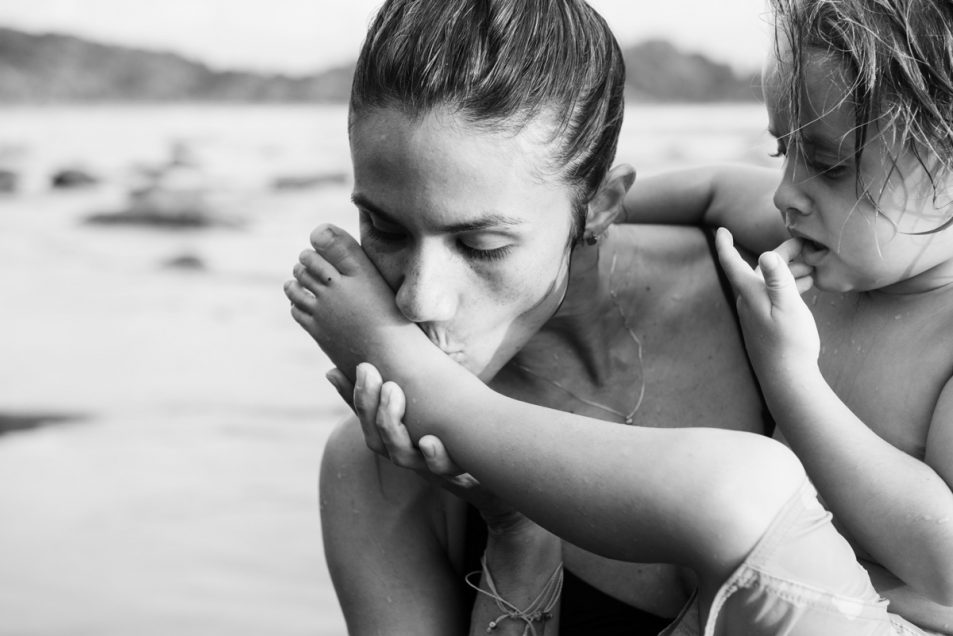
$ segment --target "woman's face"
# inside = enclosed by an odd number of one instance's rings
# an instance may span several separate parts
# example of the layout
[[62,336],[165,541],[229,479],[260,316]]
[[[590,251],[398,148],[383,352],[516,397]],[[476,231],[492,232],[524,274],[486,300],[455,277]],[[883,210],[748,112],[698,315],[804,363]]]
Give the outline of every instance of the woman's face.
[[535,123],[516,135],[481,131],[440,109],[414,120],[395,108],[366,111],[352,121],[350,139],[355,181],[352,198],[359,212],[362,246],[396,294],[396,303],[405,317],[419,325],[434,343],[464,367],[488,381],[555,312],[564,293],[568,278],[572,208],[571,189],[545,174],[547,149],[533,139],[543,136]]

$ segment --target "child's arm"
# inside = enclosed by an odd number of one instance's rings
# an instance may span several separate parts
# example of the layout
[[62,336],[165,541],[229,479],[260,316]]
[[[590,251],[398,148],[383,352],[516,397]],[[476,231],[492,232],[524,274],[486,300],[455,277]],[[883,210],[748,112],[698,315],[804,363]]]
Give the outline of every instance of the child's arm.
[[814,484],[836,518],[868,553],[911,587],[944,606],[953,604],[953,461],[953,380],[944,388],[936,408],[924,462],[909,455],[887,442],[856,417],[827,384],[818,367],[819,341],[812,314],[800,297],[782,258],[770,251],[759,259],[764,278],[749,267],[732,248],[729,234],[723,231],[718,236],[719,259],[740,297],[739,313],[750,357],[771,412],[792,449],[799,456]]
[[663,173],[639,179],[629,191],[625,200],[625,218],[618,222],[654,224],[697,225],[711,227],[727,227],[737,238],[738,244],[755,253],[760,253],[776,246],[788,237],[780,214],[773,204],[773,196],[779,177],[777,170],[738,165],[725,165],[695,168]]
[[[494,392],[432,344],[417,326],[407,321],[396,308],[391,291],[354,240],[336,228],[325,226],[311,234],[315,251],[305,252],[286,291],[293,304],[292,314],[344,373],[351,377],[358,362],[368,360],[380,369],[383,377],[395,380],[408,396],[403,421],[415,442],[429,434],[443,441],[453,460],[539,525],[582,548],[612,558],[640,562],[664,562],[688,565],[704,580],[722,582],[747,555],[803,479],[803,472],[793,455],[776,442],[755,434],[706,428],[660,429],[622,426],[513,400]],[[391,412],[393,394],[382,393],[380,409]]]

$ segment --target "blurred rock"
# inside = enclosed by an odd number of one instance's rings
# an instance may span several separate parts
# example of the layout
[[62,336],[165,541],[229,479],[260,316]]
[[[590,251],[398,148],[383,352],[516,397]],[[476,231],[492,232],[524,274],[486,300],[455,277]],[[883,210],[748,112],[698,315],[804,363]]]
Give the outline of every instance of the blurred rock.
[[0,193],[4,193],[8,194],[16,192],[18,188],[20,180],[20,177],[18,173],[12,170],[0,168]]
[[161,265],[165,268],[192,271],[203,271],[207,269],[206,264],[202,258],[194,254],[182,254],[165,260]]
[[98,184],[100,179],[91,173],[81,168],[65,168],[55,172],[51,177],[50,182],[52,188],[57,189],[73,189],[89,187]]
[[138,225],[171,228],[239,227],[243,223],[238,219],[225,216],[214,210],[208,201],[209,188],[206,175],[189,143],[181,141],[171,143],[169,160],[159,165],[146,167],[139,170],[139,181],[128,191],[128,205],[122,210],[94,214],[86,218],[87,223],[106,225]]
[[276,177],[272,182],[272,189],[280,191],[296,190],[316,188],[331,185],[342,185],[347,183],[348,175],[344,173],[317,173],[308,175],[289,175]]
[[0,435],[15,431],[23,431],[37,428],[46,425],[63,423],[83,419],[83,416],[75,414],[59,413],[18,413],[0,412]]

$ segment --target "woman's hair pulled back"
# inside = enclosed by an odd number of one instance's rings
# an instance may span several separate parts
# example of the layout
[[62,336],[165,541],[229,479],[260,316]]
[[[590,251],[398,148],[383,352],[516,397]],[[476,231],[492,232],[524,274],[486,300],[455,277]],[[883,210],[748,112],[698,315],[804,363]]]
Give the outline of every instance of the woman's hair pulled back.
[[584,223],[585,203],[594,194],[613,162],[623,117],[625,70],[620,48],[604,20],[582,0],[387,0],[371,24],[356,67],[350,101],[350,121],[376,108],[395,108],[416,119],[438,108],[448,110],[467,124],[491,132],[517,133],[533,122],[542,121],[549,126],[549,135],[543,141],[550,149],[551,165],[538,167],[541,173],[555,175],[574,190],[577,205],[576,232],[580,232]]

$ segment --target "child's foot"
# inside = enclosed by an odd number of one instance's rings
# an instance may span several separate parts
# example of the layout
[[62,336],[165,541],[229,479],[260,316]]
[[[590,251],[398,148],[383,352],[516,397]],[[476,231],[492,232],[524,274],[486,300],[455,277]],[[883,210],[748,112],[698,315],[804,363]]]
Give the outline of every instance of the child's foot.
[[295,280],[285,283],[285,292],[292,303],[292,316],[317,342],[334,363],[353,381],[355,367],[360,362],[369,361],[383,368],[388,367],[384,358],[401,360],[431,345],[423,333],[400,313],[394,301],[394,294],[356,241],[344,231],[332,225],[321,225],[312,232],[311,239],[314,250],[303,251],[294,270]]

